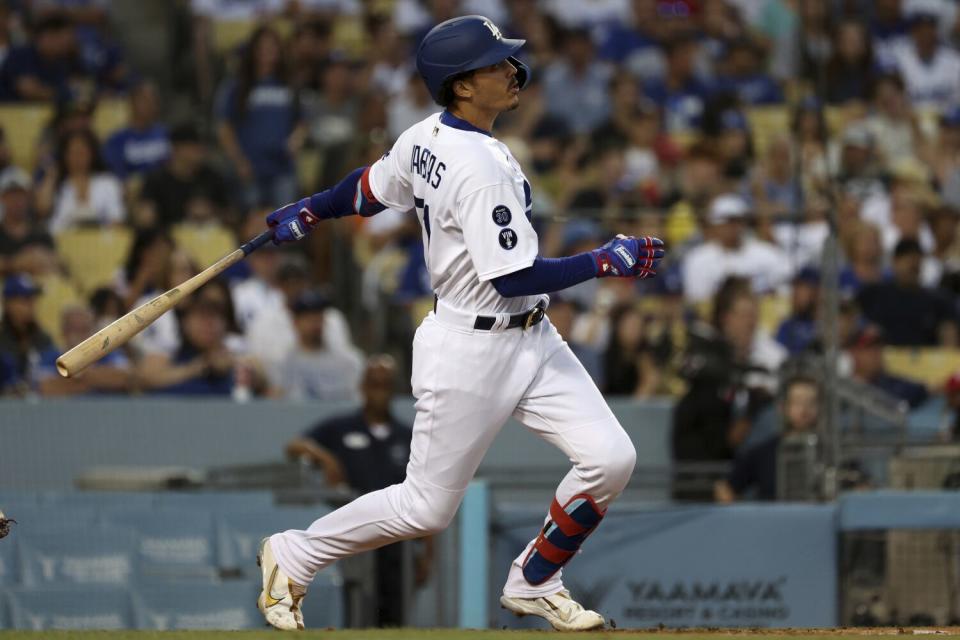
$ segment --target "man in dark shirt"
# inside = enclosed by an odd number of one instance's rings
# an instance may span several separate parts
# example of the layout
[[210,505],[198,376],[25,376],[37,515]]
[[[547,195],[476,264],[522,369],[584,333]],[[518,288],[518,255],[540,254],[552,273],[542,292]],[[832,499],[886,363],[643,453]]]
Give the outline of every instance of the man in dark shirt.
[[[394,393],[396,371],[393,359],[388,356],[374,356],[368,361],[360,386],[363,404],[359,412],[331,418],[319,424],[287,445],[286,452],[291,459],[306,459],[322,468],[329,486],[345,485],[359,493],[366,493],[402,482],[409,457],[412,432],[410,427],[397,421],[390,412],[390,403]],[[378,595],[378,621],[381,626],[403,625],[404,621],[402,589],[403,581],[401,545],[394,544],[376,550]],[[417,583],[422,583],[429,574],[433,547],[427,538],[416,561]]]
[[143,186],[137,218],[139,226],[156,226],[167,228],[182,221],[191,201],[195,198],[204,198],[215,205],[220,221],[225,220],[226,211],[230,204],[227,195],[228,191],[222,176],[207,163],[207,151],[196,128],[189,125],[182,125],[175,128],[170,135],[172,149],[170,157],[166,164],[148,175]]
[[883,359],[884,336],[877,327],[867,326],[852,338],[848,350],[853,362],[852,378],[873,386],[909,404],[910,408],[915,408],[925,402],[929,395],[927,388],[919,383],[888,374],[885,370]]
[[899,241],[895,247],[893,261],[893,280],[866,286],[859,293],[858,302],[865,317],[881,329],[888,344],[899,346],[955,346],[957,342],[956,316],[949,300],[937,291],[923,288],[920,283],[920,276],[923,253],[918,241],[907,237]]
[[717,502],[730,503],[742,498],[749,491],[753,491],[756,500],[775,500],[777,496],[776,482],[778,453],[782,439],[792,434],[813,431],[817,425],[820,413],[820,396],[818,383],[811,378],[798,376],[787,382],[780,410],[783,427],[782,433],[748,450],[734,460],[734,465],[728,477],[714,484],[714,497]]
[[93,94],[94,79],[79,55],[73,26],[67,18],[58,14],[52,14],[42,18],[34,25],[32,42],[12,49],[0,69],[0,91],[3,100],[42,101],[66,100],[78,93]]

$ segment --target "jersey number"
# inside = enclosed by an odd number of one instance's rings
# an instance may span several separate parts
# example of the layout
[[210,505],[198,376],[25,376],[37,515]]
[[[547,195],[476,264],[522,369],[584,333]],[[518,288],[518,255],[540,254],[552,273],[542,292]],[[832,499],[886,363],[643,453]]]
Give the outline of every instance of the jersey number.
[[421,211],[425,231],[427,235],[428,241],[430,240],[431,232],[429,216],[429,206],[423,199],[414,197],[415,207],[420,213]]

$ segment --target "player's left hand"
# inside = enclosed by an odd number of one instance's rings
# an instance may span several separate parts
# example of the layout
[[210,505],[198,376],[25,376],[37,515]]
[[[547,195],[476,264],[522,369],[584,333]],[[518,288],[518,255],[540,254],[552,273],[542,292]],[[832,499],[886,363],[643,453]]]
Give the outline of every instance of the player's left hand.
[[654,276],[661,260],[665,254],[663,241],[654,237],[636,237],[620,235],[601,247],[591,252],[595,260],[597,269],[597,277],[636,277],[642,279]]
[[304,198],[296,202],[284,206],[274,211],[267,216],[266,221],[269,227],[274,228],[273,242],[277,245],[288,242],[295,242],[305,237],[321,220],[310,210],[311,198]]

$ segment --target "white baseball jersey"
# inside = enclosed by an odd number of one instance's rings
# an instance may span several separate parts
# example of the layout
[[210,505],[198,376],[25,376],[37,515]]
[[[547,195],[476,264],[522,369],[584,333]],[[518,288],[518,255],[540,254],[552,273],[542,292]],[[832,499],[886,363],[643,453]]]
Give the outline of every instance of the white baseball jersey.
[[422,228],[426,264],[434,293],[446,304],[455,308],[476,313],[519,313],[536,305],[536,297],[503,298],[489,280],[532,266],[538,254],[538,237],[531,224],[531,190],[521,168],[506,146],[486,132],[447,112],[432,115],[406,130],[398,139],[391,150],[371,167],[369,175],[370,190],[382,205],[402,211],[415,210]]

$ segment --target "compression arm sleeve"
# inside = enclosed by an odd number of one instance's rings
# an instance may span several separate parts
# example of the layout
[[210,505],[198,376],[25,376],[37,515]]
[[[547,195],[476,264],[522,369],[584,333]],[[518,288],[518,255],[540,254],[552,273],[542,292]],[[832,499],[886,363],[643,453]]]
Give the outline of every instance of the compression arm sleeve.
[[593,256],[588,252],[569,257],[552,259],[540,257],[536,258],[533,265],[528,268],[494,278],[491,282],[500,295],[504,297],[544,294],[565,289],[595,277],[597,272],[596,262]]
[[360,167],[351,172],[334,187],[310,196],[308,210],[321,219],[338,218],[358,214],[365,217],[371,216],[382,211],[387,208],[377,201],[369,187],[369,167]]

